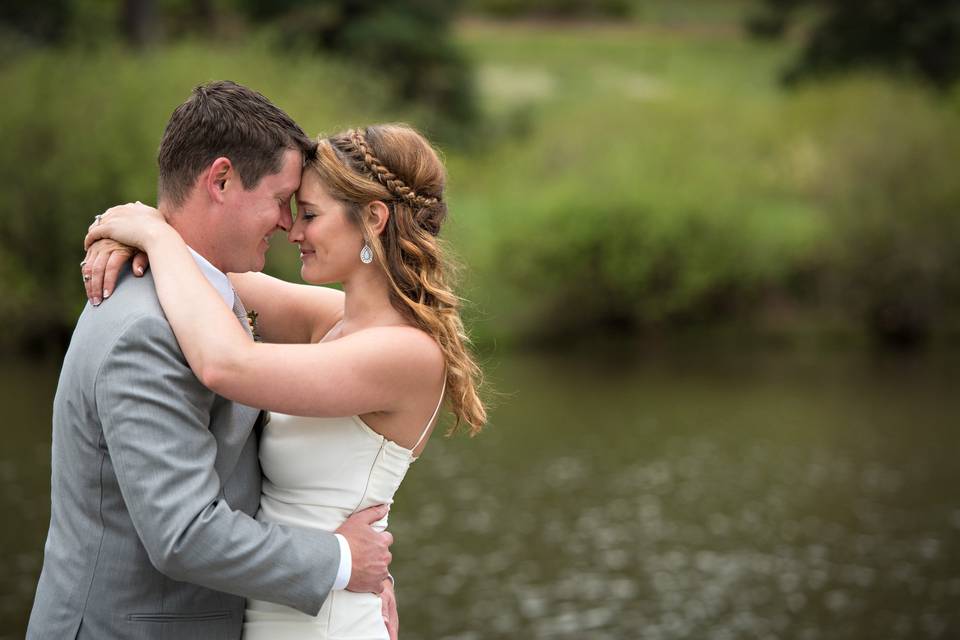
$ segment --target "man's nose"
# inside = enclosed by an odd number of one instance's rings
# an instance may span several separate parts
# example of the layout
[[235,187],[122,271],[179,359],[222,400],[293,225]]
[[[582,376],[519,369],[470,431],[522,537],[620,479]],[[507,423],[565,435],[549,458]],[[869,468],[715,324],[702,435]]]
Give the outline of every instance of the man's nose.
[[281,214],[278,226],[285,231],[290,232],[293,225],[291,206],[289,201],[281,208]]
[[300,217],[295,221],[294,221],[290,227],[286,229],[288,232],[288,241],[292,243],[296,243],[303,237],[302,230],[300,223]]

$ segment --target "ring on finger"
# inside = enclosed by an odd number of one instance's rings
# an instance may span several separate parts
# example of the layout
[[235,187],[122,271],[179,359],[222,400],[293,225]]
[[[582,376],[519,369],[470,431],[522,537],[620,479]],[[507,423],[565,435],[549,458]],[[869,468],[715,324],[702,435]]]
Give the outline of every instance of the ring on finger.
[[89,274],[84,274],[83,277],[83,281],[85,282],[89,282],[91,279],[92,281],[92,276]]
[[95,217],[94,225],[99,225],[102,221],[102,214],[97,214]]
[[88,261],[84,260],[80,262],[80,267],[83,268],[87,262]]

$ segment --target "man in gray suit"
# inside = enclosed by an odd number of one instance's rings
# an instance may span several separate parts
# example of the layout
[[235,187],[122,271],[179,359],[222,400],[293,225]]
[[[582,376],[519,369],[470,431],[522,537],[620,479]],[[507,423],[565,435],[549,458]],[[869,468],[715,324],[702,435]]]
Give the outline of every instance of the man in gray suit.
[[[128,268],[108,305],[88,305],[79,320],[63,365],[54,403],[50,524],[42,571],[27,632],[27,638],[121,638],[232,639],[240,637],[245,597],[278,602],[315,616],[332,588],[379,592],[385,588],[391,536],[368,527],[386,512],[382,506],[352,516],[335,534],[259,522],[252,517],[258,509],[261,483],[255,424],[261,412],[218,396],[201,385],[188,367],[158,302],[151,277],[130,278]],[[314,145],[287,115],[259,94],[234,83],[220,82],[199,87],[171,116],[159,150],[159,208],[193,250],[202,270],[243,322],[245,314],[224,273],[262,269],[269,234],[291,226],[290,198],[299,185],[301,168]]]

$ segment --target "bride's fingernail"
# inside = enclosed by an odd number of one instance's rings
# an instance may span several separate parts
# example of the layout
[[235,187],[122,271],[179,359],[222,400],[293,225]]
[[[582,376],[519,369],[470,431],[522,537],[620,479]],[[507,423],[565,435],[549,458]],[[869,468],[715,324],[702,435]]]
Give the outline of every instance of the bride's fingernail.
[[142,276],[144,272],[144,268],[142,266],[138,266],[136,269],[136,271],[137,275],[141,275]]
[[103,297],[104,299],[109,298],[109,297],[111,294],[110,290],[106,289],[104,289],[103,293]]
[[97,306],[102,302],[101,298],[97,297],[95,297],[92,301],[93,306]]

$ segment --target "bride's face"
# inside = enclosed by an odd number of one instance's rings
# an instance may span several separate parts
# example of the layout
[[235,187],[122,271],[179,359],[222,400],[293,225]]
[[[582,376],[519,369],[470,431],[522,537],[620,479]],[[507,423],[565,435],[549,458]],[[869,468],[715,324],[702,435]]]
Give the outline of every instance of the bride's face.
[[305,282],[320,284],[346,281],[354,270],[362,266],[359,256],[363,243],[363,236],[358,226],[351,221],[345,205],[331,196],[315,172],[308,169],[303,174],[301,184],[296,196],[297,208],[297,217],[288,236],[290,241],[299,245],[302,264],[301,275]]

